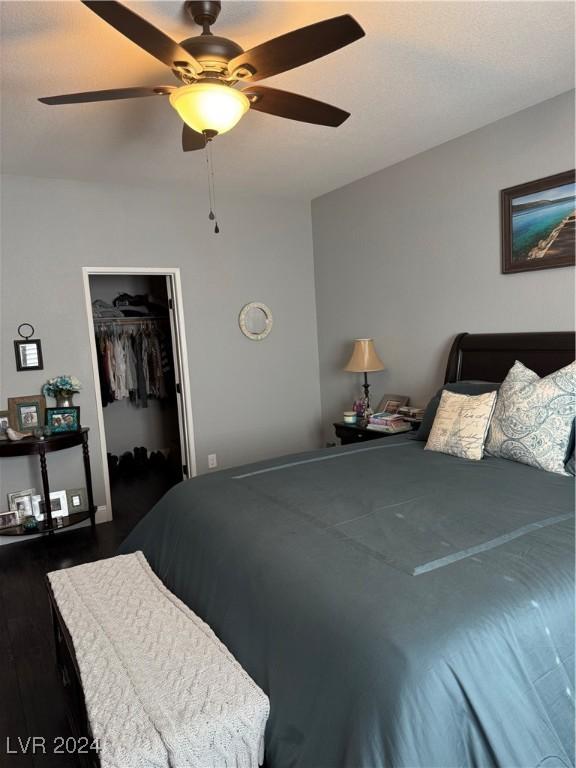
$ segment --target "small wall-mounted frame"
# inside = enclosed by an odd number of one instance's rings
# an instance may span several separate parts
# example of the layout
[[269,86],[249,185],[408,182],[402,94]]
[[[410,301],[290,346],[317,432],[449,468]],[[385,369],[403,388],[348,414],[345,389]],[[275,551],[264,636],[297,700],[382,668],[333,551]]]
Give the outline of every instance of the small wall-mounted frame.
[[16,364],[17,371],[38,370],[43,370],[43,361],[41,344],[41,340],[31,338],[34,333],[34,327],[27,323],[23,323],[18,328],[18,333],[22,338],[14,341]]
[[243,307],[239,316],[239,325],[242,332],[245,336],[251,340],[260,341],[267,337],[272,328],[273,322],[273,318],[272,313],[268,306],[260,302],[250,302]]

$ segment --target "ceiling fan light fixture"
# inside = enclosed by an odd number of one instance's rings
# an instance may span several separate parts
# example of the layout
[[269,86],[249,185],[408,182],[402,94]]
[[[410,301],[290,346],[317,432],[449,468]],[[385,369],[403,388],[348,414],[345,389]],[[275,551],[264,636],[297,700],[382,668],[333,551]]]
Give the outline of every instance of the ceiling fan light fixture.
[[216,83],[200,82],[181,87],[171,93],[169,99],[171,104],[185,123],[193,130],[201,134],[207,131],[212,133],[223,134],[235,126],[250,107],[250,101],[242,92],[224,84]]

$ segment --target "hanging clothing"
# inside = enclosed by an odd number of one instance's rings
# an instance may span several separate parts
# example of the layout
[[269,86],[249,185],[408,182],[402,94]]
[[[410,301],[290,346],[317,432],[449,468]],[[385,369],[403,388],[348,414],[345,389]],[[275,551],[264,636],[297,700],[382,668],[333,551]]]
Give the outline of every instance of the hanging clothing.
[[131,342],[127,347],[127,385],[129,393],[129,398],[133,401],[135,398],[137,390],[137,380],[136,357],[134,346],[134,339],[132,336]]
[[97,338],[96,348],[100,387],[101,401],[104,406],[114,401],[113,393],[110,386],[110,382],[107,368],[105,360],[105,344]]
[[96,322],[96,345],[101,387],[101,397],[103,406],[119,400],[128,399],[136,405],[147,407],[149,398],[166,399],[174,394],[173,382],[174,378],[169,353],[169,338],[160,321],[135,322],[123,325],[112,322]]
[[134,341],[136,364],[136,385],[135,400],[139,401],[142,407],[147,407],[147,391],[145,373],[145,365],[142,341],[140,337],[136,337]]

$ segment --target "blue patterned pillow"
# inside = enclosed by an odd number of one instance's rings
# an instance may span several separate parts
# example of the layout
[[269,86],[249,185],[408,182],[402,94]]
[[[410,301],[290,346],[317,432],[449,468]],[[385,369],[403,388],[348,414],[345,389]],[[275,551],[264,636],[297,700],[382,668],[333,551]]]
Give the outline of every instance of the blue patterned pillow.
[[576,454],[575,456],[576,448],[576,422],[573,421],[567,454],[567,459],[565,464],[565,468],[568,473],[572,475],[576,475]]
[[573,422],[576,412],[576,363],[571,364],[543,378],[524,366],[521,362],[516,361],[500,388],[486,446],[486,452],[492,455],[524,463],[548,471],[566,475],[565,464]]

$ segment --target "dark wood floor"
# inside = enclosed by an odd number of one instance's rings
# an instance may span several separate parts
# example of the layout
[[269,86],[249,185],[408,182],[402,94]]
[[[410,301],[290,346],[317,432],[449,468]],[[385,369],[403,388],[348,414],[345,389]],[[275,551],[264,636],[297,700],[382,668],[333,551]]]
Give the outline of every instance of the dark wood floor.
[[[162,474],[150,474],[145,477],[116,481],[112,488],[114,521],[96,526],[95,534],[88,528],[77,529],[55,535],[0,547],[0,766],[4,768],[36,766],[62,768],[79,765],[74,755],[54,754],[52,750],[54,737],[72,735],[66,719],[64,694],[55,664],[52,628],[44,575],[50,571],[115,555],[118,546],[138,521],[164,493],[170,484]],[[18,736],[24,745],[29,736],[45,737],[46,755],[39,748],[34,755],[29,742],[27,754],[19,747]],[[17,754],[8,753],[16,748]]]

